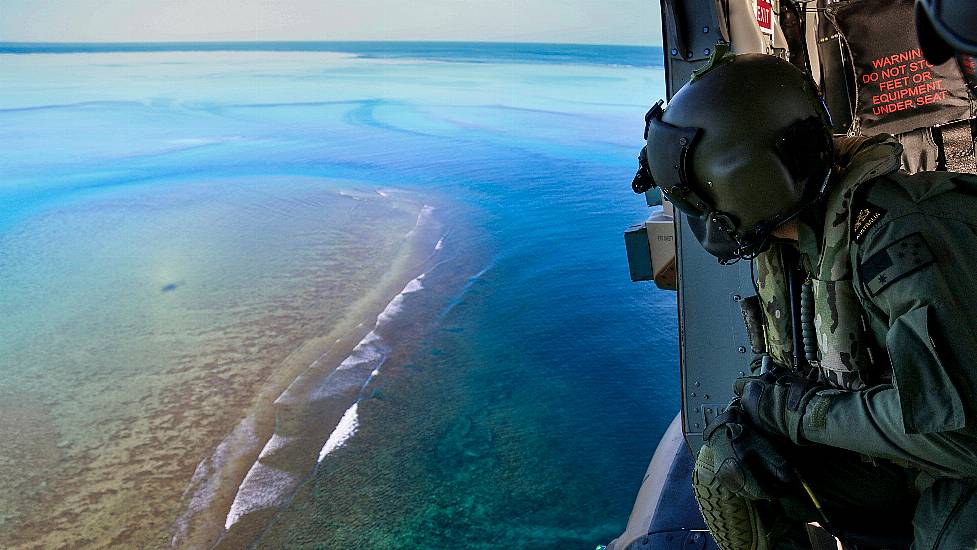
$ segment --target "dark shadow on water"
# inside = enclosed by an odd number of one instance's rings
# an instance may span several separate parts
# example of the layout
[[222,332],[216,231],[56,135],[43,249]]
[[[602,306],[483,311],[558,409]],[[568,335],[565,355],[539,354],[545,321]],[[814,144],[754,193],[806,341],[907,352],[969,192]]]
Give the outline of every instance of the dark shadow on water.
[[185,285],[185,281],[179,281],[167,284],[161,287],[161,293],[168,293],[172,292]]

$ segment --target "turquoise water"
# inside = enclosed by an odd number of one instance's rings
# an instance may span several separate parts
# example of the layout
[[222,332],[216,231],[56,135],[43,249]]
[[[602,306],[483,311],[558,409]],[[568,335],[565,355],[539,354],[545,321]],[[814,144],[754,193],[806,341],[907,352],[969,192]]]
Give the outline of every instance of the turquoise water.
[[[129,326],[159,300],[197,293],[166,311],[183,319],[204,299],[229,322],[242,315],[250,329],[219,331],[213,340],[188,339],[203,370],[215,353],[238,353],[247,363],[254,335],[277,335],[265,348],[285,357],[339,326],[350,311],[363,317],[363,332],[376,322],[375,312],[355,305],[399,249],[396,244],[413,225],[420,206],[433,205],[440,243],[416,267],[425,274],[417,291],[403,295],[395,318],[380,328],[379,371],[358,393],[356,428],[316,465],[319,448],[305,449],[312,461],[274,510],[262,512],[224,533],[223,509],[215,532],[228,548],[259,537],[259,546],[474,547],[589,547],[619,534],[658,438],[679,406],[674,295],[629,282],[621,231],[647,214],[642,201],[629,190],[645,109],[665,92],[659,50],[637,48],[440,44],[319,45],[269,51],[91,51],[0,56],[0,248],[0,304],[21,303],[27,294],[47,312],[41,316],[22,305],[0,342],[5,356],[44,358],[51,351],[37,342],[28,349],[21,334],[43,327],[51,342],[67,322],[90,328],[76,337],[94,350],[74,357],[71,369],[48,369],[43,359],[31,364],[40,377],[16,376],[24,362],[0,361],[4,396],[30,385],[43,405],[3,430],[58,435],[35,438],[37,449],[60,448],[70,462],[93,457],[96,427],[65,439],[62,424],[85,424],[99,407],[65,406],[61,384],[113,388],[113,377],[139,376],[151,404],[162,388],[187,389],[214,379],[191,377],[171,387],[176,371],[128,351],[105,366],[97,350],[112,347],[117,322],[88,323],[88,304],[144,281],[153,296],[112,307],[110,318]],[[200,438],[180,438],[197,425],[168,421],[170,441],[183,441],[176,467],[165,482],[181,491],[222,439],[249,416],[264,386],[250,378],[221,407],[220,392],[206,395],[225,420]],[[153,526],[135,516],[129,522],[137,541],[169,541],[192,502],[187,496],[174,507],[159,506]],[[196,278],[177,273],[129,278],[162,254],[194,258]],[[0,529],[22,529],[46,502],[44,487],[0,522]],[[147,423],[124,429],[120,412],[99,438],[139,438]],[[110,461],[96,478],[117,496],[131,489],[112,485]],[[47,300],[37,287],[71,289],[66,300]],[[272,354],[247,372],[269,373],[282,358]],[[7,452],[4,471],[36,467]],[[103,255],[85,256],[77,243],[97,243]],[[266,319],[268,303],[295,313]],[[333,433],[339,416],[330,411],[321,429]],[[200,314],[190,325],[203,332],[210,317]],[[205,258],[191,254],[203,242],[214,250]],[[213,284],[194,287],[205,267]],[[115,403],[121,395],[108,393],[98,401]],[[125,405],[138,417],[140,400]],[[61,419],[38,418],[52,408]],[[81,466],[68,475],[89,479]]]

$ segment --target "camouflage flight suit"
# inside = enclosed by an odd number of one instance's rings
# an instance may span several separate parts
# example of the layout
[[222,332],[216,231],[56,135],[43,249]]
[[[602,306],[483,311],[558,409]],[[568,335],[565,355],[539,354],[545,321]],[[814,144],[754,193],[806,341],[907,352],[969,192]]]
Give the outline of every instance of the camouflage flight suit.
[[[901,147],[891,136],[871,138],[841,138],[835,142],[841,174],[827,201],[823,229],[799,224],[799,253],[814,288],[815,322],[820,356],[813,365],[820,381],[838,390],[821,390],[806,409],[799,438],[785,450],[823,504],[833,524],[849,531],[887,534],[912,524],[913,548],[977,548],[977,176],[928,171],[911,176],[899,171]],[[765,305],[768,350],[774,359],[790,365],[792,342],[780,250],[776,245],[757,260],[759,293]],[[774,546],[792,547],[799,543],[799,521],[818,521],[820,516],[801,494],[772,506],[766,526],[781,538]]]

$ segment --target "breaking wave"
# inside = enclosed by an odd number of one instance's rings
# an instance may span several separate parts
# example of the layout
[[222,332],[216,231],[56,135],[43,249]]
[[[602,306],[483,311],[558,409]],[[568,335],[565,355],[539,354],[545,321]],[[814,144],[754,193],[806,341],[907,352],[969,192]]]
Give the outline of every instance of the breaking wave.
[[171,547],[177,547],[183,542],[189,533],[192,520],[199,513],[211,505],[220,487],[222,480],[220,473],[225,464],[241,458],[249,449],[259,444],[256,428],[256,418],[252,415],[242,420],[226,438],[220,443],[212,454],[199,463],[183,496],[184,499],[190,499],[187,508],[176,521]]
[[[377,327],[384,323],[388,322],[396,316],[403,308],[405,296],[423,289],[423,285],[422,281],[426,274],[421,274],[416,278],[409,282],[399,294],[395,296],[378,317]],[[365,342],[371,335],[375,336],[376,327],[364,340]]]
[[242,517],[251,512],[284,504],[288,495],[297,484],[299,480],[292,474],[268,465],[263,462],[272,456],[287,444],[288,439],[275,433],[262,450],[257,461],[253,464],[240,487],[225,521],[225,529],[229,529]]
[[[292,404],[300,400],[316,401],[340,396],[356,387],[362,392],[371,381],[378,375],[388,352],[379,331],[402,312],[406,296],[424,289],[423,283],[426,273],[422,273],[407,283],[377,316],[374,326],[360,341],[343,361],[316,387],[307,393],[301,391],[298,379],[275,400],[276,405]],[[301,483],[301,476],[270,465],[276,453],[290,443],[288,438],[275,434],[266,444],[239,487],[225,522],[225,530],[229,529],[247,515],[260,510],[277,507],[284,505]],[[321,463],[326,456],[347,443],[356,432],[359,425],[358,414],[358,401],[346,410],[320,450],[315,464]],[[414,233],[429,221],[433,212],[433,207],[425,206],[418,215],[417,223],[408,236]],[[310,367],[316,366],[323,357],[319,357]]]
[[342,447],[355,433],[358,427],[358,414],[357,416],[358,403],[354,403],[344,414],[337,426],[328,439],[320,451],[317,462],[321,463],[326,456],[338,448]]
[[264,509],[280,506],[286,503],[287,497],[297,485],[298,480],[292,474],[255,462],[246,479],[249,483],[243,485],[234,502],[225,522],[225,529],[229,529],[237,523],[245,514]]
[[430,205],[425,205],[421,210],[418,216],[415,226],[405,235],[405,240],[409,240],[423,227],[431,221],[435,208]]

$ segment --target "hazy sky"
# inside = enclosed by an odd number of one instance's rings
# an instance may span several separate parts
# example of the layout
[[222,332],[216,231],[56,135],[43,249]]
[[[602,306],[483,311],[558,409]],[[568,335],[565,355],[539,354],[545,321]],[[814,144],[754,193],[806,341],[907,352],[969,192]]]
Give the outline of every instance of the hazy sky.
[[660,44],[659,0],[0,0],[0,41],[159,41],[182,40],[471,40],[623,44]]

